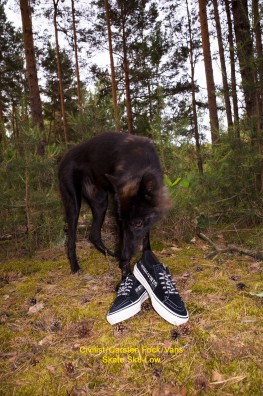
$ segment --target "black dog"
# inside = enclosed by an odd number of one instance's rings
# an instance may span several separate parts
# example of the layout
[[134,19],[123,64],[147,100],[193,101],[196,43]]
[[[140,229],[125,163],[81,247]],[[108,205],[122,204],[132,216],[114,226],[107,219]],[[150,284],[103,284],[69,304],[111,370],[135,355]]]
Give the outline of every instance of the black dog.
[[105,216],[108,204],[108,194],[113,193],[116,210],[116,219],[119,231],[119,249],[117,254],[123,279],[130,273],[130,258],[135,254],[139,241],[143,240],[143,251],[151,250],[149,236],[149,232],[154,223],[158,220],[167,208],[168,202],[164,185],[160,163],[153,145],[149,139],[124,133],[108,132],[95,137],[71,149],[64,157],[59,168],[59,180],[60,190],[65,209],[66,219],[68,226],[67,250],[72,272],[75,273],[80,270],[76,255],[76,230],[82,198],[86,201],[91,209],[93,217],[90,235],[90,240],[98,250],[105,254],[113,255],[104,245],[101,239],[101,229]]

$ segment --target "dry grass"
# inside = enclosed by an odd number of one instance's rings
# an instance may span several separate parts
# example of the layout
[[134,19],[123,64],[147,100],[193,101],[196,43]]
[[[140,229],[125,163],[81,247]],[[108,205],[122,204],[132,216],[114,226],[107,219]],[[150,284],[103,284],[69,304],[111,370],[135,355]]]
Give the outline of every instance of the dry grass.
[[241,257],[221,257],[217,262],[204,259],[205,247],[201,244],[192,244],[178,247],[155,243],[155,251],[160,260],[169,266],[190,314],[190,322],[178,328],[167,323],[155,313],[149,302],[145,302],[140,313],[129,320],[113,327],[106,322],[105,315],[115,295],[115,286],[121,275],[114,260],[105,258],[87,245],[80,244],[78,252],[84,274],[76,276],[69,275],[69,266],[61,249],[45,252],[30,260],[14,260],[0,264],[1,287],[0,330],[1,349],[0,356],[0,395],[44,395],[48,396],[69,395],[150,395],[155,396],[168,395],[262,395],[262,298],[249,293],[263,291],[260,269],[260,263]]

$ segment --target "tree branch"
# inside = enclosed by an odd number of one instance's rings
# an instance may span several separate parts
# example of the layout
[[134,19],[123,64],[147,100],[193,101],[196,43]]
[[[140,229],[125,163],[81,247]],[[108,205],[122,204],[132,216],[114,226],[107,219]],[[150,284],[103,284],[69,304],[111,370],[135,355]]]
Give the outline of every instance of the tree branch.
[[213,249],[213,251],[209,253],[206,257],[206,258],[210,259],[214,259],[217,255],[225,253],[233,253],[233,252],[249,256],[254,258],[257,260],[263,260],[263,252],[246,249],[239,246],[233,245],[231,244],[224,248],[221,248],[218,246],[204,234],[202,233],[197,233],[197,236],[201,239],[207,242]]

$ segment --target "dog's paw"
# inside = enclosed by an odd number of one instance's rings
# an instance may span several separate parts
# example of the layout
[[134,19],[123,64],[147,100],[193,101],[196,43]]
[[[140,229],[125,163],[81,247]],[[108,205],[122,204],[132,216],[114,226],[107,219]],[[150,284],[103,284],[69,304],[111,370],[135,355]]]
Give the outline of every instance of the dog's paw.
[[78,270],[73,272],[72,270],[72,275],[77,276],[82,274],[83,273],[82,269],[79,268]]

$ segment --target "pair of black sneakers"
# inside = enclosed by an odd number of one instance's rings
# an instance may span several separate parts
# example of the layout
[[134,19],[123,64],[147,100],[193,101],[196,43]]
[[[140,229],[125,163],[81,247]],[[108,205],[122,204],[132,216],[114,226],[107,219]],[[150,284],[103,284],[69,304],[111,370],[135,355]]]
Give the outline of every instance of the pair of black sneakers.
[[141,310],[141,306],[144,301],[150,297],[153,307],[160,316],[170,323],[178,326],[188,321],[189,318],[188,313],[172,279],[168,268],[158,261],[155,255],[150,251],[145,251],[142,257],[134,267],[134,273],[127,276],[121,284],[118,290],[116,298],[107,315],[107,319],[110,324],[115,324],[125,320],[135,315]]

